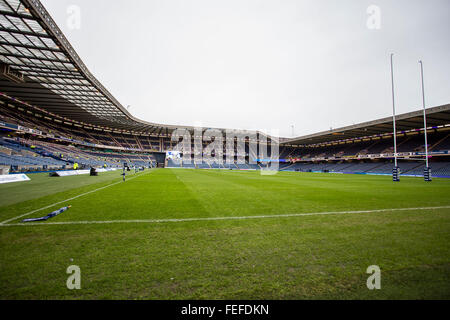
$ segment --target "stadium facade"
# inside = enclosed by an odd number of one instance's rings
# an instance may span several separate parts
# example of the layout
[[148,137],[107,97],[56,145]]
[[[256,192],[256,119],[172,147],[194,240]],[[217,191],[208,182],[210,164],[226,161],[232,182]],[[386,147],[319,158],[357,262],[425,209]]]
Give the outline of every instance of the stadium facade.
[[[171,136],[175,129],[187,129],[194,138],[194,128],[189,126],[182,127],[148,122],[133,117],[89,71],[44,7],[38,0],[0,0],[0,165],[12,172],[20,172],[67,169],[77,163],[84,167],[121,167],[124,162],[138,166],[181,166],[166,158],[166,152],[173,150],[178,141],[172,141]],[[393,117],[377,120],[292,139],[280,138],[280,170],[347,173],[391,174],[393,163]],[[422,110],[397,116],[397,135],[400,161],[399,165],[402,173],[412,175],[423,175],[424,162],[423,115]],[[432,159],[431,166],[435,176],[450,177],[450,104],[427,109],[428,131],[428,145]],[[247,140],[245,151],[246,163],[218,164],[201,163],[186,166],[191,168],[260,169],[261,163],[251,164],[257,156],[250,151]],[[257,139],[268,138],[265,134],[258,132]],[[225,135],[226,129],[219,129]]]

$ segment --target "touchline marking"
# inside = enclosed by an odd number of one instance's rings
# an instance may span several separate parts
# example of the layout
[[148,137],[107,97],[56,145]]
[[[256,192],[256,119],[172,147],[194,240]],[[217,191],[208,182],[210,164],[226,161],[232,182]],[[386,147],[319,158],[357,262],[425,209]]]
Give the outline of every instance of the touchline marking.
[[307,216],[328,215],[351,214],[376,213],[396,211],[412,211],[427,210],[450,209],[450,206],[440,206],[438,207],[429,207],[407,208],[375,209],[377,210],[346,211],[328,212],[304,213],[294,214],[272,215],[247,216],[235,217],[221,217],[199,218],[171,219],[136,220],[89,221],[58,222],[50,223],[5,224],[0,224],[0,227],[27,226],[44,226],[67,225],[79,225],[98,224],[141,223],[153,224],[164,223],[194,222],[197,221],[209,221],[232,220],[266,219],[273,218],[279,218],[298,217]]
[[[38,212],[44,210],[51,208],[55,206],[66,202],[71,201],[89,194],[108,188],[118,184],[123,183],[123,181],[119,181],[97,189],[93,190],[87,192],[68,199],[61,201],[55,203],[32,211],[16,217],[0,222],[0,227],[5,225],[10,222],[30,215]],[[151,171],[148,172],[136,175],[128,179],[127,181],[129,181],[133,179],[148,173],[149,173],[153,172]]]

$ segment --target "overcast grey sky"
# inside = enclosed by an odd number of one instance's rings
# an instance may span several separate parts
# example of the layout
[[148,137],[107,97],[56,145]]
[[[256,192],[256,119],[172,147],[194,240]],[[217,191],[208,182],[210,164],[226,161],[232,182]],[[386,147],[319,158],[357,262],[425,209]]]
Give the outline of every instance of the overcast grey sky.
[[[90,70],[124,106],[131,105],[130,111],[134,116],[148,121],[166,124],[249,129],[279,130],[281,136],[292,136],[291,126],[295,125],[295,137],[392,115],[389,55],[393,51],[395,55],[398,112],[402,113],[421,109],[419,58],[424,60],[428,107],[450,103],[450,0],[392,0],[388,1],[340,0],[116,0],[41,0]],[[367,20],[374,17],[366,12],[371,4],[380,7],[380,29],[368,29]],[[73,28],[73,15],[67,11],[71,4],[80,8],[80,29]]]

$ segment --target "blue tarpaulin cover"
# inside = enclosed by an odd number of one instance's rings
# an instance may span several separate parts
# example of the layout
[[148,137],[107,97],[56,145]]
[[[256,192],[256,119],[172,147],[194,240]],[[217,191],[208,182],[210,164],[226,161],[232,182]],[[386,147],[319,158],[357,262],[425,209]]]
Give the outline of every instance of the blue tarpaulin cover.
[[39,218],[27,219],[26,219],[22,221],[23,223],[28,222],[34,222],[45,221],[54,217],[66,211],[71,208],[71,206],[67,206],[60,209],[51,213],[44,217]]

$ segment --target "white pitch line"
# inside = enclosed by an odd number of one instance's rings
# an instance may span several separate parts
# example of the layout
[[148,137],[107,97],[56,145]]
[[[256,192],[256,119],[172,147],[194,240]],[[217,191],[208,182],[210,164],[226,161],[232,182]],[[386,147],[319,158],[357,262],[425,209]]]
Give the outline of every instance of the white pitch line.
[[450,209],[450,206],[440,206],[438,207],[429,207],[407,208],[375,209],[377,210],[346,211],[328,212],[304,213],[294,214],[272,215],[247,216],[235,217],[221,217],[199,218],[171,219],[136,220],[123,220],[101,221],[84,221],[62,222],[46,223],[8,224],[0,225],[0,227],[27,226],[39,226],[72,225],[104,224],[135,223],[145,223],[149,224],[168,223],[190,222],[203,221],[239,220],[260,219],[279,218],[298,217],[307,216],[328,215],[351,214],[378,213],[396,211],[412,211],[427,210]]
[[[0,222],[0,227],[5,225],[10,222],[30,215],[38,212],[44,210],[51,208],[55,206],[66,202],[71,201],[89,194],[108,188],[118,184],[123,183],[123,181],[119,181],[108,185],[103,187],[98,188],[76,196],[68,199],[63,200],[41,208],[39,209],[34,210],[19,216]],[[129,181],[140,176],[144,175],[144,173],[137,175],[127,179],[127,181]],[[149,171],[148,173],[152,172],[153,171]]]

